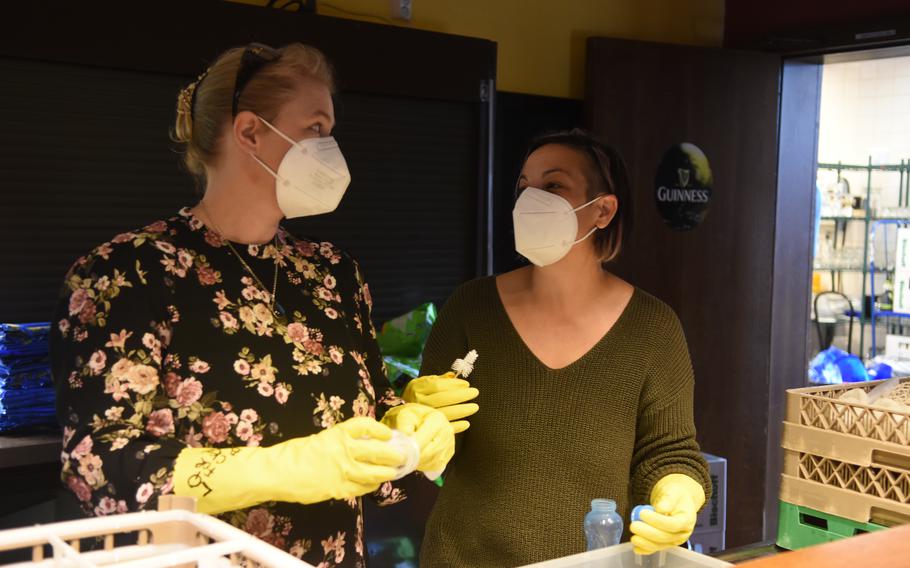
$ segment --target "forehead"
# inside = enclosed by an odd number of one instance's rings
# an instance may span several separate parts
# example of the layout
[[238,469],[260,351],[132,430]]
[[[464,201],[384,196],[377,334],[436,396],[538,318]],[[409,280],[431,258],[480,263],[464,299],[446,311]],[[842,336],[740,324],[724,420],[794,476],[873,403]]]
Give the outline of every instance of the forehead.
[[321,114],[327,115],[333,124],[335,120],[334,107],[330,90],[323,82],[310,78],[303,78],[299,82],[292,98],[282,108],[279,114],[283,118],[290,120],[305,120]]
[[528,157],[522,170],[524,175],[535,174],[539,175],[549,170],[556,168],[564,170],[570,175],[582,175],[589,166],[588,158],[580,151],[566,146],[554,144],[547,144],[533,151]]

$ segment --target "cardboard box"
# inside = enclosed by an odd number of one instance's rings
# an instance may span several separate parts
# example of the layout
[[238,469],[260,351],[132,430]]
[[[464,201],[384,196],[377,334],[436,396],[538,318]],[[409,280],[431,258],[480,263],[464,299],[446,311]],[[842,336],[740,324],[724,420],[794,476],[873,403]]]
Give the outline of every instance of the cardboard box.
[[702,455],[708,463],[712,486],[712,496],[703,509],[699,512],[696,524],[695,532],[725,531],[726,525],[727,481],[727,459],[705,453]]
[[711,530],[713,531],[695,532],[690,538],[690,542],[693,551],[702,554],[711,554],[723,551],[725,548],[725,531],[719,530]]

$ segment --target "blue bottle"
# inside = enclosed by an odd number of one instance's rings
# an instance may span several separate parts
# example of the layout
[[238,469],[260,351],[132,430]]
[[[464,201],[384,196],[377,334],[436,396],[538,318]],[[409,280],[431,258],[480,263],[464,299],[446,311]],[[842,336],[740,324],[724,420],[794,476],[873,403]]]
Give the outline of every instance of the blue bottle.
[[616,504],[613,500],[603,499],[594,499],[591,503],[591,510],[587,514],[584,521],[584,527],[587,540],[587,550],[590,551],[619,544],[623,531],[623,521],[616,511]]

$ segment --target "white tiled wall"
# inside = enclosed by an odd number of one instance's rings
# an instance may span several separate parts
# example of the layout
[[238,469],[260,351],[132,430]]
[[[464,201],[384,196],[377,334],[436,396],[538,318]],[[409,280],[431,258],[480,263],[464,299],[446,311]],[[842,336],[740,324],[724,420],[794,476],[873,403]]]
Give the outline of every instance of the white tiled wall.
[[826,65],[823,70],[819,144],[819,162],[866,163],[870,154],[877,163],[895,163],[910,157],[910,57],[902,57]]

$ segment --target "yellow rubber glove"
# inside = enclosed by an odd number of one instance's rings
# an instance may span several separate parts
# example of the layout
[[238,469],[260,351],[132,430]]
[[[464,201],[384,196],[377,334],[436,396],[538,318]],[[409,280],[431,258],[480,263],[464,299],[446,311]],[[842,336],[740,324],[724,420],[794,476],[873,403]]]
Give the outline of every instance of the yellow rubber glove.
[[246,508],[268,501],[280,501],[310,504],[333,499],[349,499],[375,491],[381,484],[394,478],[398,467],[405,462],[406,457],[387,443],[393,434],[388,427],[371,418],[359,417],[345,421],[314,435],[292,439],[270,447],[204,448],[185,448],[177,457],[174,473],[174,491],[176,495],[196,497],[199,512],[211,514]]
[[463,379],[456,378],[454,373],[450,372],[443,375],[429,375],[416,378],[408,383],[402,397],[406,402],[422,404],[440,410],[452,424],[456,434],[467,430],[470,425],[468,421],[463,419],[475,414],[479,410],[479,406],[474,403],[464,404],[480,395],[478,389],[471,387],[469,382]]
[[702,485],[687,475],[681,474],[670,474],[659,480],[651,491],[650,502],[655,510],[643,510],[640,515],[641,520],[630,524],[630,530],[633,534],[631,541],[636,554],[649,554],[686,543],[695,528],[698,512],[704,504],[706,497]]
[[444,414],[440,411],[424,405],[412,403],[408,403],[390,409],[382,419],[382,423],[415,439],[420,449],[420,459],[417,469],[426,473],[434,473],[433,477],[438,477],[454,455],[455,449],[454,429]]

